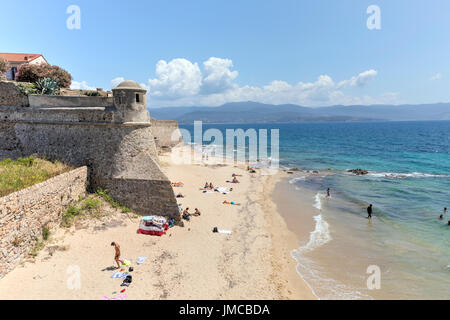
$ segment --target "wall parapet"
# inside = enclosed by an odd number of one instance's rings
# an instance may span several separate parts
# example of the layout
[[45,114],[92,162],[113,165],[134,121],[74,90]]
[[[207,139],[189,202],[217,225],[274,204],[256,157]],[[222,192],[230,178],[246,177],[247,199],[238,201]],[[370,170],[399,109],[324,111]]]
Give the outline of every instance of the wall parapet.
[[62,215],[70,203],[77,200],[86,193],[87,177],[87,167],[81,167],[71,171],[57,176],[35,185],[0,198],[0,278],[12,270],[26,258],[31,248],[36,245],[36,240],[42,236],[42,231],[43,227],[52,228],[58,225],[61,221]]

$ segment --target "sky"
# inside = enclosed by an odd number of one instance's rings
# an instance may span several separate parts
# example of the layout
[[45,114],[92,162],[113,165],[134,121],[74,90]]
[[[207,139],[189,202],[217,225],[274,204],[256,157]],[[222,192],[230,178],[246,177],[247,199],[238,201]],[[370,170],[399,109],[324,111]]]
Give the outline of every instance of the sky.
[[[74,78],[72,88],[96,88],[111,89],[123,80],[135,80],[148,90],[148,103],[150,107],[175,106],[217,106],[228,102],[249,101],[277,104],[291,103],[306,106],[350,105],[357,104],[412,104],[450,102],[450,1],[446,0],[275,0],[186,0],[182,1],[118,0],[2,0],[2,18],[0,22],[0,52],[42,53],[50,64],[58,65],[69,71]],[[372,6],[379,8],[379,15],[374,11],[366,12]]]

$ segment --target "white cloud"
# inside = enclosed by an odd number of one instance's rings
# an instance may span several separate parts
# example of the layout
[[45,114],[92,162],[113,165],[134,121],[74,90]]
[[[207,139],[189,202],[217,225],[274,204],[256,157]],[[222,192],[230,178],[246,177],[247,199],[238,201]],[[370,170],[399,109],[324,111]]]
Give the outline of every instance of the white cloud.
[[156,72],[157,78],[148,80],[148,86],[151,96],[160,97],[164,99],[170,100],[197,95],[200,90],[202,82],[202,74],[197,63],[192,63],[185,59],[174,59],[168,63],[161,59],[156,66]]
[[442,79],[442,74],[438,73],[436,74],[431,77],[430,78],[431,81],[434,81]]
[[118,77],[111,80],[111,88],[115,88],[122,82],[126,80],[122,77]]
[[213,93],[219,93],[227,91],[233,87],[232,81],[238,76],[238,71],[231,71],[230,69],[233,65],[232,61],[228,59],[224,59],[212,57],[203,63],[204,69],[204,77],[202,83],[202,93],[208,94]]
[[80,82],[76,81],[72,81],[70,88],[70,89],[75,90],[96,90],[96,88],[94,87],[89,86],[86,81],[82,81]]
[[156,77],[148,80],[148,85],[142,85],[148,90],[150,106],[177,106],[200,105],[217,106],[228,102],[251,101],[275,104],[297,104],[307,106],[321,106],[339,104],[365,104],[388,103],[393,103],[397,95],[391,94],[375,98],[368,96],[359,96],[349,95],[344,92],[347,87],[364,87],[377,76],[378,72],[372,69],[363,72],[346,80],[336,82],[328,75],[321,75],[313,82],[300,82],[293,84],[280,80],[275,80],[268,84],[260,87],[246,85],[240,86],[233,82],[238,76],[238,71],[232,71],[233,64],[232,60],[212,57],[203,63],[203,71],[199,68],[198,64],[182,58],[172,60],[168,62],[161,60],[156,64]]
[[372,69],[363,72],[355,76],[348,80],[341,81],[338,85],[338,87],[343,87],[347,86],[356,87],[354,86],[362,87],[366,85],[377,76],[378,72]]

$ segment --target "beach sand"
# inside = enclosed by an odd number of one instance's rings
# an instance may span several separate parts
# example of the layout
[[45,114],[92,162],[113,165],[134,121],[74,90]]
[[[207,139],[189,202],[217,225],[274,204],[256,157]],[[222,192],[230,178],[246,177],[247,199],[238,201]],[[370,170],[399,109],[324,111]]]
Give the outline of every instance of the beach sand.
[[[184,208],[189,207],[192,213],[196,207],[202,212],[201,217],[193,217],[182,227],[170,228],[166,235],[159,237],[137,234],[139,218],[120,214],[110,217],[107,223],[94,220],[85,222],[87,227],[69,231],[62,228],[53,231],[49,243],[32,262],[25,262],[0,280],[0,299],[134,299],[316,299],[311,290],[296,272],[296,262],[289,253],[298,246],[298,237],[287,226],[271,197],[276,184],[285,173],[269,176],[248,173],[243,165],[218,166],[201,164],[174,164],[168,153],[161,156],[161,167],[172,182],[184,182],[183,188],[174,188],[175,192],[181,192],[185,197],[177,200]],[[114,250],[110,245],[113,240],[120,244],[123,258],[131,260],[134,268],[132,285],[121,288],[122,279],[112,279],[114,263]],[[199,189],[207,181],[213,183],[215,187],[232,187],[233,191],[226,195],[218,193],[202,193]],[[232,173],[240,174],[239,184],[229,184]],[[211,232],[215,228],[233,231],[230,235]],[[135,262],[139,256],[147,256],[146,262],[138,266]],[[54,251],[50,256],[48,246],[57,246],[65,249]],[[224,200],[241,203],[241,206],[223,205]],[[79,287],[72,281],[79,278]],[[125,293],[119,292],[125,287]]]

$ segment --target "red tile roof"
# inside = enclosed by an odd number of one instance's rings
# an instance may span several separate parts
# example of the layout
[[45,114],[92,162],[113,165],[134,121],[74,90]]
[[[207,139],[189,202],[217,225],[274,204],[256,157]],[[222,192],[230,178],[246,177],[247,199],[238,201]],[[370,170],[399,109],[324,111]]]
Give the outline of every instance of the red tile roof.
[[9,62],[21,63],[19,62],[30,62],[42,56],[44,59],[45,61],[45,58],[41,55],[43,54],[37,54],[17,53],[0,53],[0,57],[6,58],[5,59]]

